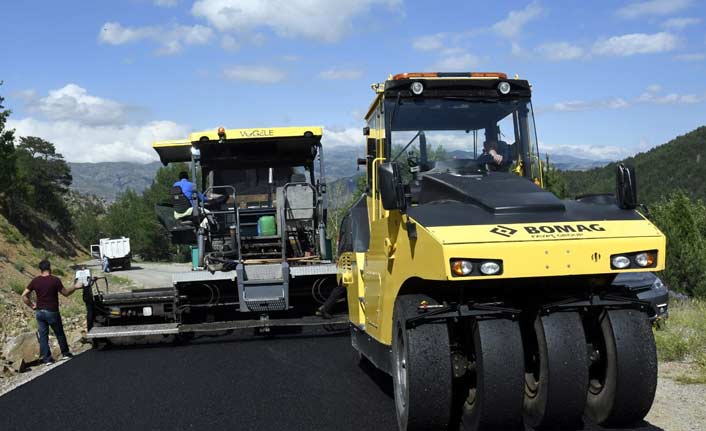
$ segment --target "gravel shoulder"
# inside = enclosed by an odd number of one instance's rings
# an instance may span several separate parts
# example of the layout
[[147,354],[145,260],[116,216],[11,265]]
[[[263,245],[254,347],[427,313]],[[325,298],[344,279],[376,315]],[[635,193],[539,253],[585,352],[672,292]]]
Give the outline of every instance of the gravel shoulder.
[[[189,271],[191,267],[189,263],[163,263],[141,262],[135,262],[130,270],[119,270],[109,273],[115,277],[125,278],[131,281],[133,285],[132,288],[153,288],[168,287],[172,286],[172,273]],[[95,260],[86,263],[93,274],[101,274],[99,262]]]
[[669,431],[697,431],[706,429],[706,385],[698,384],[683,384],[672,380],[678,375],[689,373],[689,365],[677,362],[661,362],[659,366],[659,377],[656,398],[651,410],[646,419],[649,423]]

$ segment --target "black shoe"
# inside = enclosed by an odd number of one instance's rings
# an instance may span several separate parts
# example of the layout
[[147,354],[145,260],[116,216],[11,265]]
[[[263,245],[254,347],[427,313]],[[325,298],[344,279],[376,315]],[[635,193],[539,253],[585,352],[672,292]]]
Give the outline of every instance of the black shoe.
[[51,359],[45,360],[44,359],[43,364],[48,366],[54,364],[56,362],[53,358],[49,358]]
[[62,355],[62,360],[67,360],[72,358],[75,356],[72,353],[68,352],[63,354]]
[[323,307],[317,308],[316,315],[321,317],[325,319],[332,319],[333,316],[330,313],[323,309]]

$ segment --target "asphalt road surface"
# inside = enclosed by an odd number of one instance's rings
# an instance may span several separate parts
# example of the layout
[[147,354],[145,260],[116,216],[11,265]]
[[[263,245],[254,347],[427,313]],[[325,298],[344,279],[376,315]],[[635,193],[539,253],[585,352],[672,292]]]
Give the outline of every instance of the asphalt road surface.
[[[275,338],[227,337],[201,339],[177,346],[170,344],[122,347],[84,353],[0,398],[0,430],[66,429],[71,430],[121,430],[136,429],[159,430],[203,429],[218,430],[396,430],[390,378],[359,365],[348,335],[318,336],[279,336]],[[660,429],[645,423],[639,431],[652,431]],[[603,430],[588,423],[585,430]]]

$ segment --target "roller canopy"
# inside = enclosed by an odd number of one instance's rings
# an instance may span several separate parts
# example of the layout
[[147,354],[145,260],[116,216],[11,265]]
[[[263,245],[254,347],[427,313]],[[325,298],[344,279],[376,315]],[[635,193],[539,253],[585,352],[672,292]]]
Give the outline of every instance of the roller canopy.
[[303,165],[310,163],[316,156],[323,132],[321,127],[290,127],[246,129],[223,129],[224,135],[220,136],[217,130],[212,130],[192,133],[188,140],[166,141],[154,142],[153,147],[164,165],[175,162],[187,162],[191,160],[191,146],[199,148],[201,155],[201,163],[205,165],[215,165],[221,162],[226,162],[231,167],[243,166],[247,167],[284,165],[288,166]]

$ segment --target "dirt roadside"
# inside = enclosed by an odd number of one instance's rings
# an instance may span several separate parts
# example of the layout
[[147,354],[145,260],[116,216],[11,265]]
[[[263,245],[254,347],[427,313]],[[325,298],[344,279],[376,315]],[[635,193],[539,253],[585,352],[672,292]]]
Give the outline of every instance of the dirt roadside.
[[656,398],[651,410],[646,419],[650,423],[667,431],[695,431],[706,430],[706,385],[698,384],[683,384],[674,380],[675,377],[689,372],[689,364],[677,362],[660,362],[659,367],[659,377]]
[[[110,292],[123,291],[142,288],[154,288],[171,286],[173,272],[189,271],[190,264],[153,263],[147,262],[145,263],[135,263],[130,271],[115,271],[109,274],[111,279],[110,286]],[[49,366],[41,364],[34,364],[21,373],[11,375],[7,374],[3,375],[0,366],[0,396],[32,380],[53,369],[66,363],[68,361],[59,361]],[[96,260],[83,262],[95,277],[104,275],[100,269],[100,263]],[[71,347],[74,354],[80,354],[91,346],[86,343],[73,343]],[[66,330],[72,325],[64,317]],[[50,335],[50,341],[54,339],[53,335]],[[81,332],[86,334],[85,329]],[[84,324],[82,319],[80,325]]]

